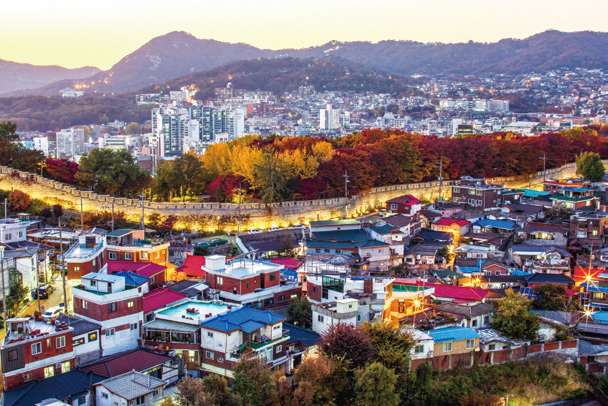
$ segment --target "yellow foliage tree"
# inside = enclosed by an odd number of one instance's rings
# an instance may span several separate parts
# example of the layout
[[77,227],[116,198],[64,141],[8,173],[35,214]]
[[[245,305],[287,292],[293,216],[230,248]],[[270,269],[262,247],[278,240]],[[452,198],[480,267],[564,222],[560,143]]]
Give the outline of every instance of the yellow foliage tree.
[[316,143],[312,146],[312,153],[316,160],[320,164],[330,161],[334,155],[335,151],[332,145],[325,141],[320,142]]

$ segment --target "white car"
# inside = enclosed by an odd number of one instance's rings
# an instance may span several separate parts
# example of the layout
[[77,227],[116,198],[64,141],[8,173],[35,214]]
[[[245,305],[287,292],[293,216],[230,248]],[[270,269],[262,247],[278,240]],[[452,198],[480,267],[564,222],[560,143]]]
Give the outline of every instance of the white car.
[[299,225],[295,225],[288,228],[290,229],[301,229],[306,228],[306,226],[301,224],[297,224]]
[[262,231],[258,229],[251,229],[247,232],[249,232],[249,234],[257,234],[262,233]]
[[277,227],[272,227],[268,230],[271,231],[278,231],[282,230],[281,228]]
[[44,313],[43,318],[45,321],[56,318],[59,314],[64,312],[63,308],[59,307],[51,307]]

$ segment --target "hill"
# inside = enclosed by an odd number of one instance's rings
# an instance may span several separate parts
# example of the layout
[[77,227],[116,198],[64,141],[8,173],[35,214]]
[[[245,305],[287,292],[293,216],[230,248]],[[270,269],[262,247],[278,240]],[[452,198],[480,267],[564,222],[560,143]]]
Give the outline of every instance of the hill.
[[[411,93],[412,89],[407,87],[402,78],[390,75],[377,69],[373,69],[347,61],[337,57],[311,58],[302,59],[289,57],[282,58],[249,60],[233,62],[207,71],[194,73],[183,77],[166,82],[163,86],[171,90],[176,90],[183,86],[193,85],[199,90],[195,97],[201,100],[207,100],[213,96],[214,88],[224,87],[230,82],[235,89],[273,91],[277,96],[285,92],[297,90],[299,86],[311,85],[318,91],[366,91],[396,94]],[[141,92],[158,92],[157,86],[142,89]]]
[[0,60],[0,94],[21,90],[38,88],[54,82],[66,79],[80,79],[87,78],[101,71],[94,67],[85,67],[74,69],[69,69],[58,66],[38,66],[29,64]]
[[[115,64],[110,70],[98,73],[90,78],[88,93],[117,93],[136,90],[149,85],[158,84],[192,73],[212,69],[231,62],[242,60],[288,56],[298,58],[321,58],[332,56],[390,73],[407,76],[415,74],[429,75],[442,74],[515,74],[546,71],[563,67],[570,68],[604,68],[608,63],[608,34],[589,31],[568,33],[556,31],[547,31],[522,40],[506,39],[493,43],[481,43],[473,42],[452,44],[436,43],[425,44],[411,41],[351,42],[332,41],[324,45],[302,49],[267,50],[240,43],[234,44],[205,39],[199,39],[185,32],[173,32],[153,39]],[[15,96],[30,94],[54,96],[60,89],[71,85],[73,81],[65,80],[34,90],[9,94]]]

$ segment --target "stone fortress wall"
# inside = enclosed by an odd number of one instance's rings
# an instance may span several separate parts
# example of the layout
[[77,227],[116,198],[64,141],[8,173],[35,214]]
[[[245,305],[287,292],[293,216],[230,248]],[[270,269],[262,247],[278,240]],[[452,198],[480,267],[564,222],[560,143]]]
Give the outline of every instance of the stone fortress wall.
[[[144,211],[146,216],[154,212],[164,216],[174,215],[178,216],[177,228],[187,227],[191,229],[212,231],[218,229],[236,231],[240,218],[242,231],[253,228],[283,227],[294,224],[302,224],[315,220],[324,220],[344,217],[346,212],[350,216],[364,214],[375,209],[383,208],[387,200],[406,194],[410,194],[422,200],[431,201],[437,199],[439,195],[440,182],[434,181],[373,188],[370,192],[360,196],[301,201],[289,201],[265,204],[261,203],[245,203],[240,205],[227,203],[160,203],[144,201]],[[44,178],[39,175],[19,171],[11,168],[0,166],[0,189],[9,190],[21,190],[36,198],[51,204],[60,204],[67,208],[80,210],[80,197],[85,212],[110,211],[113,204],[116,212],[124,212],[127,218],[137,221],[141,219],[142,205],[141,200],[112,197],[78,189],[72,186]],[[541,185],[544,177],[564,179],[575,176],[576,166],[573,162],[562,167],[539,172],[531,177],[519,177],[488,179],[492,183],[501,184],[509,188],[537,187]],[[451,184],[457,184],[459,180],[442,182],[442,198],[451,199]]]

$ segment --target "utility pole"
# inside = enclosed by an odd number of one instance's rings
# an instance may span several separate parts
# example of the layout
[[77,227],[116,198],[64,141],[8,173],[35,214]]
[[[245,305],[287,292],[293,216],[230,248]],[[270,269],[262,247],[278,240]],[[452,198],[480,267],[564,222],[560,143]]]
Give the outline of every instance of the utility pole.
[[113,197],[112,202],[112,221],[111,230],[113,233],[114,229],[114,221],[115,223],[114,216],[114,211],[115,197]]
[[60,216],[58,223],[59,227],[60,247],[60,255],[61,259],[60,268],[61,275],[63,287],[64,303],[66,314],[67,312],[68,307],[67,300],[67,295],[66,286],[65,275],[63,267],[64,260],[63,253],[62,229],[62,220]]
[[237,236],[240,235],[241,217],[241,213],[240,209],[241,203],[241,195],[242,189],[240,184],[238,189],[237,187],[237,189],[239,193],[237,209],[238,215],[237,235]]
[[347,173],[347,170],[345,170],[345,174],[343,176],[345,180],[345,218],[349,217],[348,216],[348,183],[350,182],[349,177]]
[[441,202],[442,200],[442,183],[443,179],[442,174],[442,167],[443,155],[441,155],[440,162],[439,161],[440,172],[438,180],[439,182],[439,195],[438,202]]
[[3,315],[4,329],[6,329],[7,310],[6,307],[6,297],[5,280],[4,263],[4,259],[2,259],[0,263],[0,270],[2,274],[2,295],[3,311]]
[[543,160],[543,187],[544,189],[544,185],[546,178],[546,162],[547,158],[546,157],[546,153],[544,152],[542,157],[539,157],[539,159]]
[[4,200],[4,217],[6,220],[7,216],[8,204],[8,200],[6,197]]
[[84,231],[83,213],[83,199],[82,192],[80,192],[80,199],[81,211],[80,215],[81,219],[81,231]]
[[144,214],[144,203],[145,193],[145,189],[142,189],[142,193],[140,196],[142,200],[142,209],[141,224],[141,228],[144,232],[145,234],[145,230],[144,219],[145,219]]
[[[40,285],[40,281],[39,274],[40,268],[39,264],[40,262],[38,257],[38,253],[36,253],[36,273],[37,289],[36,293],[38,304],[38,311],[41,312],[40,295],[40,289],[39,291]],[[46,252],[44,254],[46,257]]]

